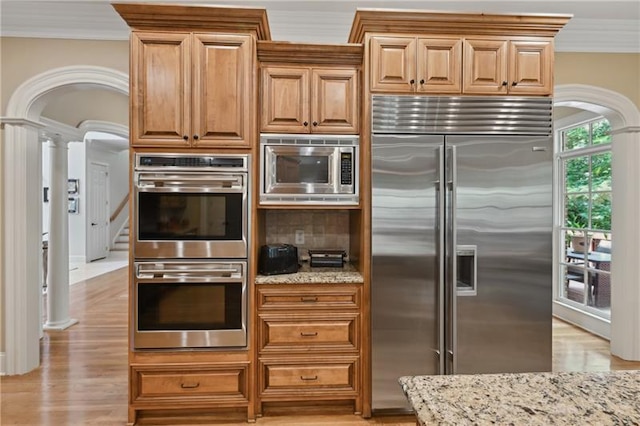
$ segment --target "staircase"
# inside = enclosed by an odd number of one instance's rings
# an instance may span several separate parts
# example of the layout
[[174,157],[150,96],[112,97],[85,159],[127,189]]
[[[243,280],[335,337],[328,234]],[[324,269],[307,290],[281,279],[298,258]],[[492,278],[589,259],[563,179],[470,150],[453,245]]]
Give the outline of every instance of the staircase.
[[116,237],[114,242],[111,248],[111,251],[128,251],[129,247],[129,222],[122,228],[120,232]]

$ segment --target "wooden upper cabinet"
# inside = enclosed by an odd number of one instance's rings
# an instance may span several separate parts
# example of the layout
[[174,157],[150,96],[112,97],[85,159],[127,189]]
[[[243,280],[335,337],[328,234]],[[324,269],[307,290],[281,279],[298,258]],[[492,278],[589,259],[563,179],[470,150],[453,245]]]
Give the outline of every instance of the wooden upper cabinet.
[[371,38],[371,92],[418,92],[441,93],[461,93],[461,68],[462,40],[458,38],[387,37],[375,36]]
[[189,141],[182,138],[190,132],[190,104],[191,84],[190,35],[182,33],[173,34],[163,33],[135,33],[131,34],[131,73],[130,92],[131,114],[131,144],[139,146],[160,146],[164,145],[181,146],[189,146]]
[[133,146],[216,147],[250,147],[251,124],[252,36],[246,35],[133,32],[131,47],[131,124],[131,142]]
[[553,88],[553,68],[554,52],[552,39],[541,39],[539,40],[515,41],[510,41],[509,54],[509,77],[511,84],[509,91],[512,94],[543,95],[548,95],[552,94]]
[[359,130],[358,85],[358,71],[354,69],[331,69],[313,68],[311,74],[312,85],[311,96],[311,132],[316,133],[330,133],[357,134]]
[[193,91],[192,128],[194,136],[199,136],[193,142],[194,146],[216,147],[221,145],[243,147],[249,147],[252,115],[251,105],[252,81],[252,38],[248,35],[225,35],[195,34],[193,38]]
[[460,93],[462,86],[461,80],[462,52],[462,40],[457,38],[417,38],[417,70],[416,79],[417,83],[416,87],[418,92],[443,93]]
[[380,37],[376,36],[371,38],[370,66],[371,74],[371,85],[370,90],[373,92],[413,92],[414,88],[416,68],[416,37]]
[[551,39],[541,38],[531,38],[524,40],[474,39],[466,39],[464,45],[464,79],[463,92],[471,94],[510,94],[533,95],[548,95],[552,93],[553,85],[553,45]]
[[326,133],[357,134],[359,130],[358,125],[358,72],[356,68],[315,67],[294,67],[266,66],[262,69],[262,94],[261,131],[268,133]]
[[310,70],[302,68],[280,67],[263,67],[262,72],[262,99],[261,132],[278,132],[303,133],[308,132],[309,120],[309,78]]

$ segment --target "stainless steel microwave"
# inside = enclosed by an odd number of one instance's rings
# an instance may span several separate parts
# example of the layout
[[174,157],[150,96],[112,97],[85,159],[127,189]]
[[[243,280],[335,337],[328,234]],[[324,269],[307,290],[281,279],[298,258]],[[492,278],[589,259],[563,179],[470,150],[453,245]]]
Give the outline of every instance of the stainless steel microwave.
[[336,135],[318,135],[262,134],[260,142],[260,204],[322,204],[359,205],[359,137],[351,135],[346,136]]

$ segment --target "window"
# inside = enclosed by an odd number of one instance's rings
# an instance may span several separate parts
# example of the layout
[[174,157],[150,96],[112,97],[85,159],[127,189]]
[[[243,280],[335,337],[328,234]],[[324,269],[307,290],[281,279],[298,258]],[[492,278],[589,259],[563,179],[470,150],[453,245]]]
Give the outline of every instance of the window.
[[612,234],[611,229],[611,147],[610,124],[606,119],[599,118],[560,130],[560,147],[557,157],[561,207],[559,250],[560,256],[560,275],[558,295],[563,301],[593,314],[606,318],[610,318],[610,278]]

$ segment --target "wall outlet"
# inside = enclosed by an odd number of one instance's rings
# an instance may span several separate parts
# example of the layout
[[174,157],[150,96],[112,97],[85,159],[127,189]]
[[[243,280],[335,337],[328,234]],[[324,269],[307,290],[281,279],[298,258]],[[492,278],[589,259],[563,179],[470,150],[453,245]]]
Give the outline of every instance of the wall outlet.
[[300,245],[304,244],[305,240],[304,230],[296,230],[295,233],[295,244]]

